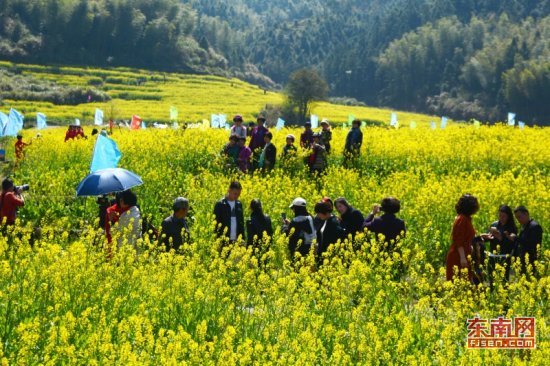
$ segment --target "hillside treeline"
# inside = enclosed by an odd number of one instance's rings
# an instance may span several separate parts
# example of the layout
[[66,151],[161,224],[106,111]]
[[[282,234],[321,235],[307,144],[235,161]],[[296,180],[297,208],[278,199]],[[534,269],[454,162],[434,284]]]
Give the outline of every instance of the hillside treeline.
[[0,56],[16,61],[107,66],[120,65],[177,71],[228,74],[265,85],[284,84],[292,71],[304,67],[318,67],[329,83],[332,95],[353,97],[368,104],[443,114],[464,119],[500,120],[510,110],[518,113],[518,117],[528,123],[548,123],[549,108],[547,104],[550,82],[549,24],[550,0],[268,0],[132,0],[44,0],[40,1],[0,0]]

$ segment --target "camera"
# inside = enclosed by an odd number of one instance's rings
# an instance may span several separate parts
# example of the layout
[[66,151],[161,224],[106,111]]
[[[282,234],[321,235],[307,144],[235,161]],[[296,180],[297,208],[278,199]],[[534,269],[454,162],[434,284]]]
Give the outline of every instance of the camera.
[[29,184],[24,184],[20,186],[15,186],[14,188],[15,192],[19,193],[24,192],[29,190],[30,188]]

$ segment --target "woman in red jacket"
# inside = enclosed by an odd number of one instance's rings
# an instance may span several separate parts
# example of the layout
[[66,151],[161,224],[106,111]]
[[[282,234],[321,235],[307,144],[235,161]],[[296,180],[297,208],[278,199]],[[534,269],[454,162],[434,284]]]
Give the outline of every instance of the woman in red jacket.
[[451,237],[452,237],[452,242],[446,258],[446,276],[447,280],[453,280],[462,269],[468,268],[468,279],[473,283],[474,275],[474,263],[472,263],[472,257],[480,258],[474,251],[474,240],[476,236],[475,230],[472,224],[472,216],[479,211],[479,204],[477,198],[470,194],[464,194],[459,200],[455,207],[457,214],[453,225]]

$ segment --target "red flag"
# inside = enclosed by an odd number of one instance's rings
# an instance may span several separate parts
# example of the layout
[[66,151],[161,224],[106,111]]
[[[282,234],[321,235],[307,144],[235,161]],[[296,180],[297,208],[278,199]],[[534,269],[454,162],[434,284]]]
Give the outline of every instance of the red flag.
[[131,129],[137,129],[141,128],[142,120],[139,116],[133,114],[131,124]]

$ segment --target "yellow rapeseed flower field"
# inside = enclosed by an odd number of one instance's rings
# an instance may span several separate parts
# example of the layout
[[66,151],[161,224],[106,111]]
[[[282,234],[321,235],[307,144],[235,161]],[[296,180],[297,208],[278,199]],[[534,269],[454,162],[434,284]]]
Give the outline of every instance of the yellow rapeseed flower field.
[[[25,159],[11,170],[16,184],[30,183],[25,206],[19,212],[17,228],[8,230],[0,238],[0,358],[3,364],[151,364],[341,365],[364,364],[430,364],[547,365],[550,358],[549,304],[550,152],[550,129],[528,128],[522,130],[501,126],[475,128],[453,124],[444,130],[364,127],[364,145],[353,170],[342,167],[342,151],[347,130],[335,127],[327,174],[315,180],[304,171],[301,158],[294,164],[276,169],[268,175],[241,175],[227,171],[218,155],[229,132],[201,128],[132,131],[116,128],[113,137],[123,154],[120,166],[138,173],[145,183],[135,190],[141,210],[157,228],[178,195],[191,200],[191,243],[179,254],[161,252],[148,238],[139,243],[140,254],[124,247],[108,261],[104,250],[105,240],[97,224],[97,205],[92,198],[75,198],[76,185],[88,173],[95,138],[64,142],[64,129],[46,129],[26,150]],[[526,205],[545,231],[538,266],[539,280],[514,275],[508,287],[497,283],[493,292],[488,286],[446,282],[444,269],[456,201],[466,191],[478,196],[482,210],[473,218],[476,230],[483,233],[496,218],[499,204]],[[355,251],[349,241],[332,246],[321,267],[316,270],[312,256],[293,265],[289,259],[286,237],[280,233],[280,215],[297,195],[307,199],[309,212],[323,196],[344,197],[364,213],[388,194],[400,198],[408,235],[400,244],[401,255],[387,256],[369,233],[359,235]],[[213,208],[234,178],[243,184],[241,199],[247,216],[251,199],[260,198],[275,227],[274,238],[261,259],[239,244],[221,255],[213,231]],[[537,348],[533,350],[467,350],[467,320],[478,315],[483,318],[534,316],[537,322]],[[300,134],[300,129],[274,131],[274,142],[280,154],[287,133]],[[9,160],[13,160],[13,140],[3,140]],[[37,133],[27,129],[23,134],[26,142]],[[33,234],[35,227],[42,228],[39,239]]]
[[[58,124],[71,122],[78,117],[84,124],[93,122],[95,108],[103,109],[105,119],[130,120],[135,113],[147,122],[170,122],[170,106],[178,108],[178,122],[195,122],[210,118],[211,114],[226,114],[229,121],[234,114],[242,114],[246,122],[254,121],[257,115],[268,106],[279,105],[285,100],[281,93],[268,91],[240,80],[213,76],[155,72],[151,71],[122,68],[105,69],[30,65],[0,61],[0,69],[6,69],[41,80],[53,81],[58,85],[92,89],[96,87],[105,91],[112,99],[108,102],[98,102],[93,99],[89,102],[76,105],[56,105],[50,102],[38,101],[4,99],[0,110],[8,110],[12,107],[24,114],[27,121],[35,121],[37,112],[44,113],[48,119]],[[313,105],[312,112],[322,118],[328,118],[333,122],[346,123],[350,114],[361,120],[389,124],[392,110],[366,107],[335,105],[324,102]],[[412,121],[425,125],[433,121],[439,122],[437,117],[405,112],[397,112],[401,125],[409,125]]]

